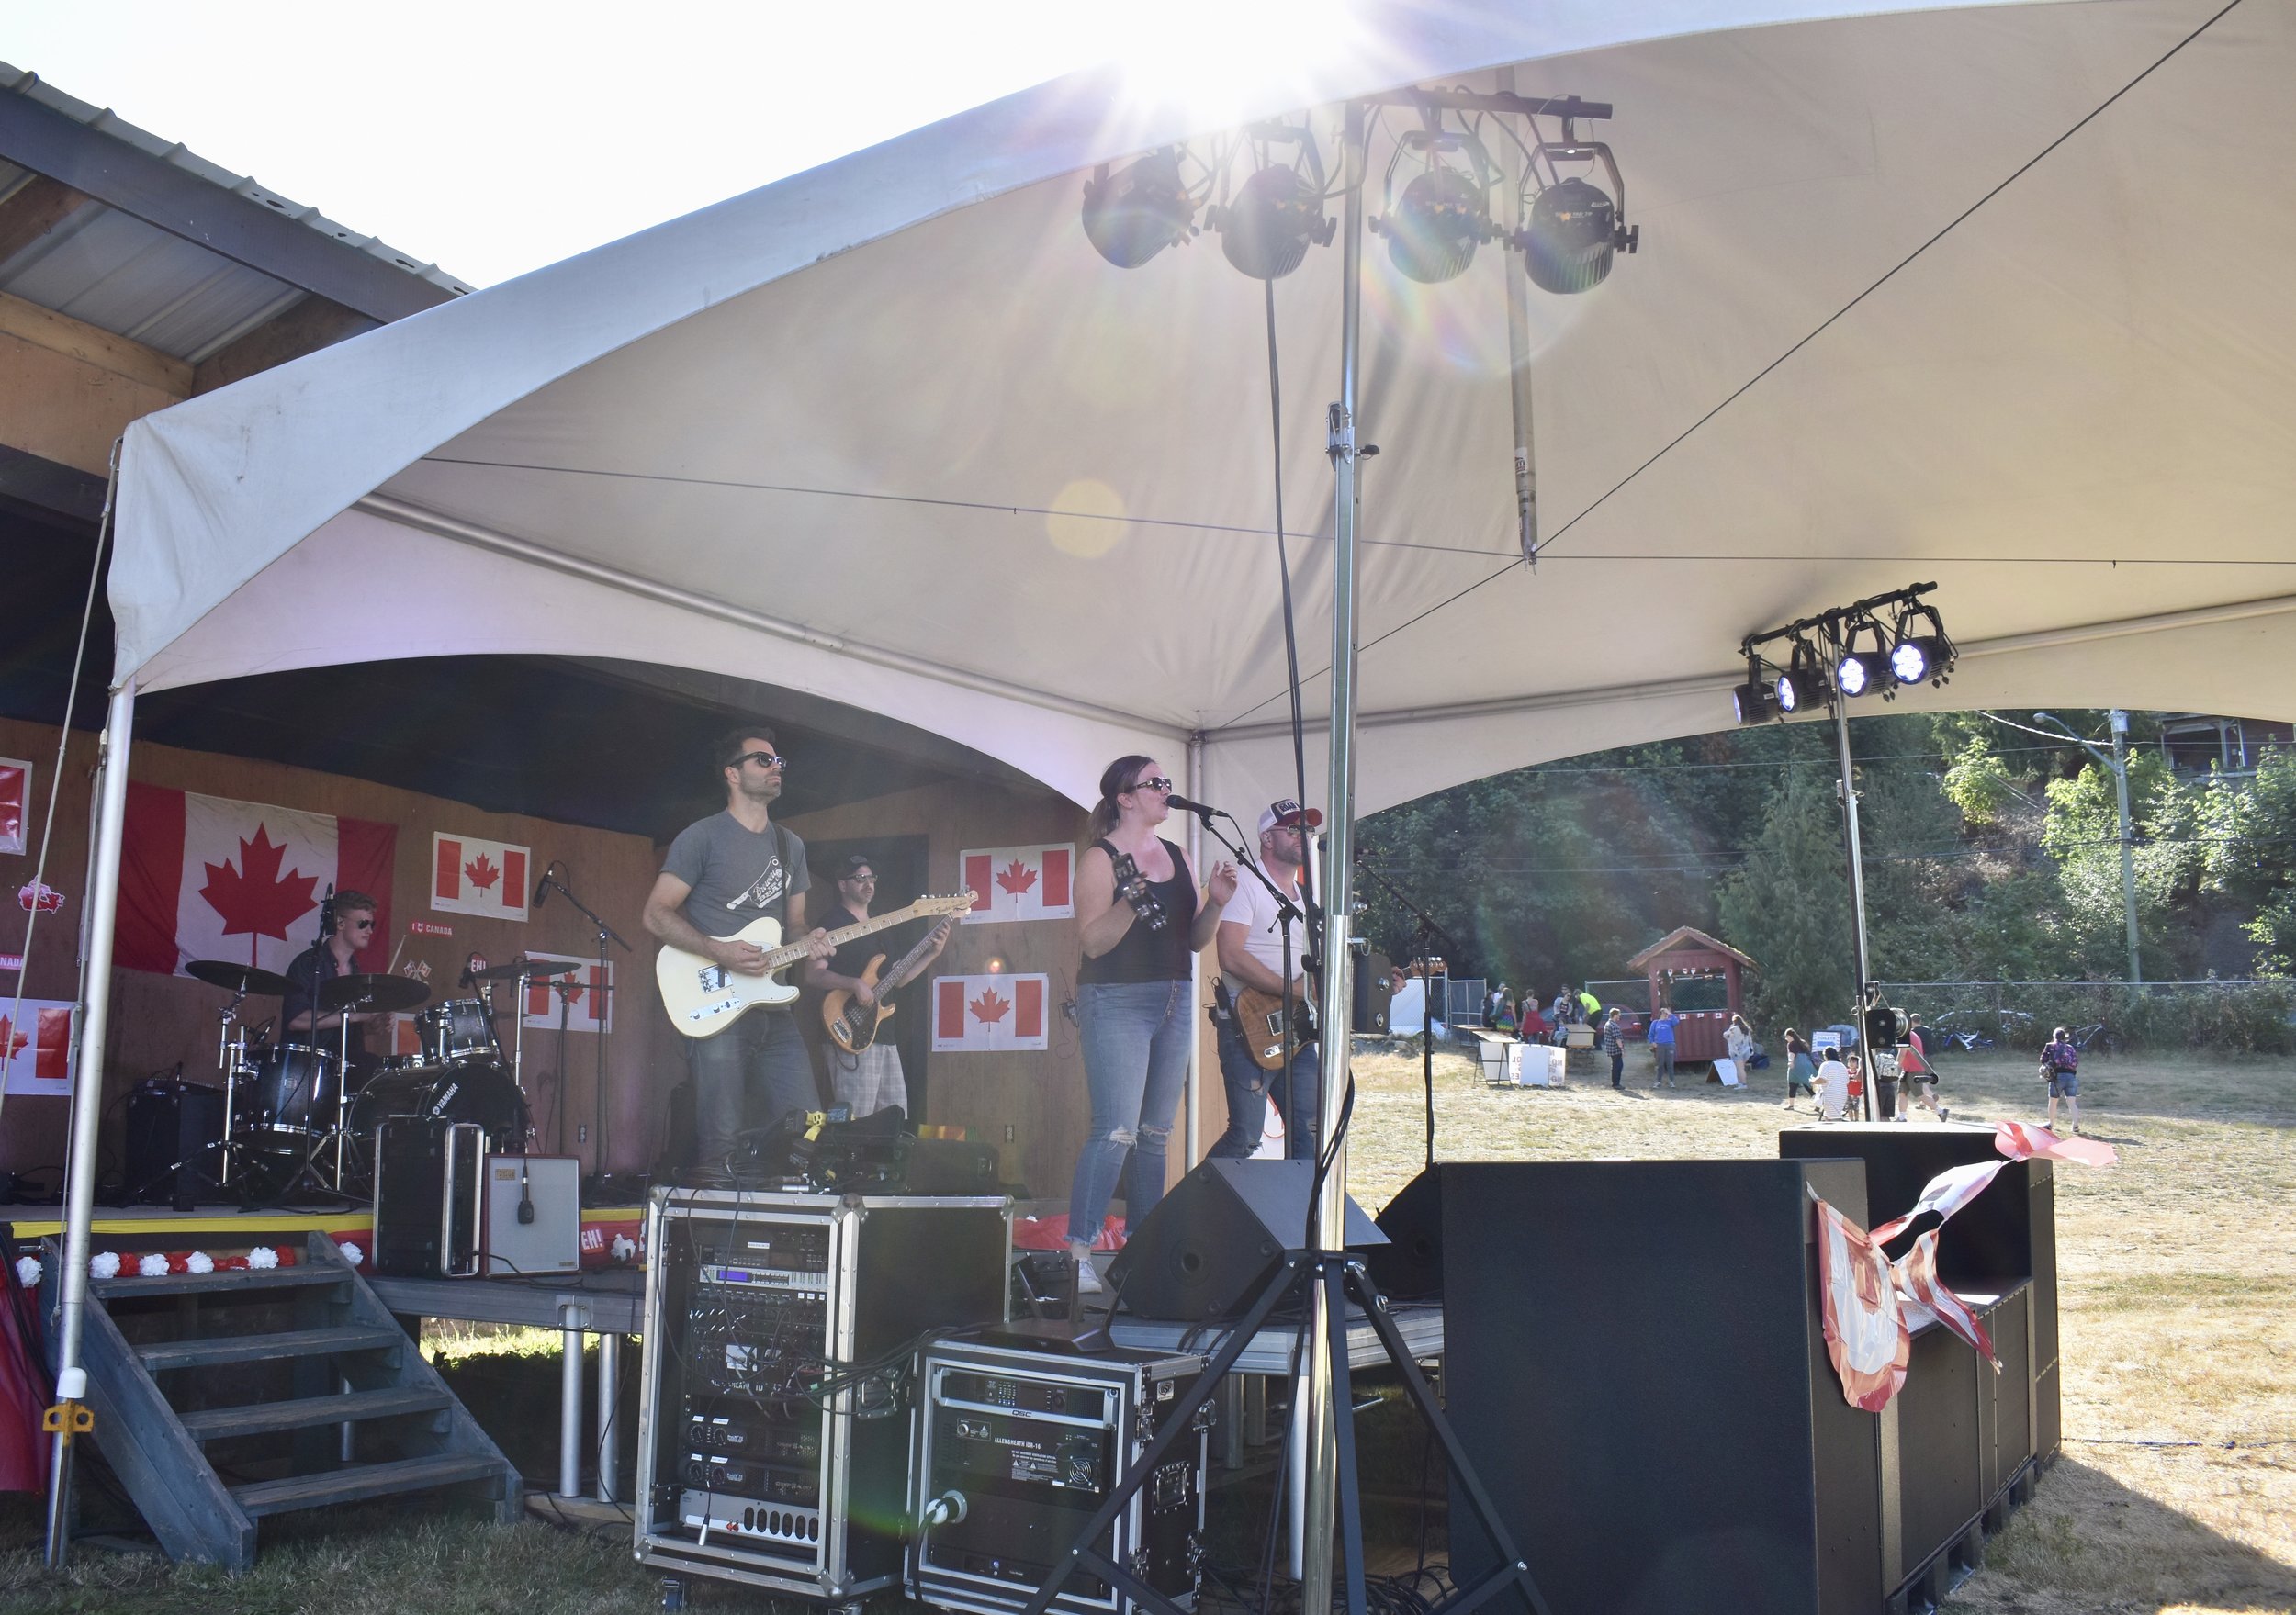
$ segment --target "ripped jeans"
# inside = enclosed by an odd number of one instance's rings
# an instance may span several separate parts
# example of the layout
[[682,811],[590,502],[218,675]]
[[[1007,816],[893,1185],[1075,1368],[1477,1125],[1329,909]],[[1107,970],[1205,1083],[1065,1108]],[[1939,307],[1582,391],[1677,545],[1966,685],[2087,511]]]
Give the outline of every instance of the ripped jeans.
[[1077,1161],[1073,1181],[1068,1227],[1079,1239],[1096,1237],[1120,1179],[1125,1179],[1126,1230],[1134,1229],[1165,1194],[1167,1143],[1187,1076],[1194,1028],[1188,1017],[1189,982],[1183,981],[1080,984],[1077,993],[1082,1049],[1091,1108],[1090,1130]]

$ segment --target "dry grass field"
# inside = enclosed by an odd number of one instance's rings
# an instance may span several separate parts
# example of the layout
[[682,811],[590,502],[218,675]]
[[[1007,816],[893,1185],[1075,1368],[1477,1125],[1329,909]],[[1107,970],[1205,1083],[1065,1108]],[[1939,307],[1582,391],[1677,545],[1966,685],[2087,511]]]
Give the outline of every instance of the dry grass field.
[[[2296,1609],[2296,1262],[2287,1228],[2296,1221],[2296,1060],[2218,1063],[2122,1056],[2084,1070],[2087,1130],[2117,1145],[2122,1163],[2103,1172],[2065,1166],[2058,1172],[2065,1455],[1952,1604],[1953,1615],[2188,1615]],[[30,1498],[0,1508],[0,1612],[103,1611],[109,1615],[372,1615],[551,1610],[561,1615],[635,1615],[658,1608],[654,1579],[630,1563],[627,1538],[585,1538],[535,1522],[507,1530],[395,1508],[355,1511],[276,1531],[255,1573],[238,1581],[152,1559],[83,1549],[61,1580],[40,1569]],[[1744,1096],[1696,1083],[1660,1096],[1577,1075],[1568,1090],[1491,1090],[1461,1057],[1436,1060],[1436,1150],[1441,1159],[1774,1155],[1781,1079],[1765,1071]],[[1357,1196],[1375,1210],[1418,1171],[1424,1148],[1418,1058],[1364,1050],[1350,1172]],[[2036,1118],[2036,1086],[2022,1058],[1962,1058],[1945,1067],[1945,1098],[1958,1116]],[[695,1589],[699,1607],[732,1610],[773,1607],[746,1588],[711,1583]],[[489,1349],[477,1338],[441,1340],[444,1357]],[[1647,1054],[1635,1050],[1628,1078],[1647,1080]],[[500,1342],[549,1351],[548,1338]]]
[[[1993,1615],[2285,1611],[2296,1608],[2296,1061],[2125,1057],[2090,1060],[2083,1070],[2084,1129],[2119,1150],[2114,1169],[2058,1169],[2065,1456],[1948,1609]],[[1648,1054],[1629,1051],[1626,1093],[1576,1071],[1568,1090],[1489,1089],[1463,1058],[1435,1061],[1436,1156],[1444,1160],[1774,1155],[1783,1079],[1765,1071],[1744,1097],[1702,1083],[1655,1095],[1647,1089]],[[1350,1175],[1360,1199],[1374,1210],[1417,1172],[1424,1158],[1422,1071],[1416,1054],[1360,1058]],[[2046,1102],[2024,1056],[1974,1055],[1945,1062],[1941,1096],[1957,1119],[2043,1119]]]

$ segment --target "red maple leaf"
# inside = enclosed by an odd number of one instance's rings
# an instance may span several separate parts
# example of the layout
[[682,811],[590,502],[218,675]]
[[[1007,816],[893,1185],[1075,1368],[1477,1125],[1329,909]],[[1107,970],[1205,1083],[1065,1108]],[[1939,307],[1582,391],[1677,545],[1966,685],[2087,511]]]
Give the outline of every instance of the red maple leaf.
[[1006,869],[997,873],[996,879],[998,885],[1008,893],[1017,897],[1023,895],[1035,884],[1038,877],[1035,871],[1017,858],[1009,863]]
[[25,1035],[14,1029],[9,1017],[0,1015],[0,1063],[4,1063],[24,1049],[29,1040]]
[[493,887],[501,873],[482,851],[474,861],[464,866],[464,872],[473,885],[482,891]]
[[975,1017],[991,1025],[1002,1019],[1011,1008],[1010,1003],[1002,997],[992,987],[985,990],[981,997],[971,1002],[968,1007]]
[[318,905],[312,892],[318,879],[292,869],[280,874],[285,848],[269,841],[266,827],[259,824],[253,841],[240,841],[241,865],[205,863],[207,882],[199,893],[225,922],[223,935],[243,934],[287,939],[289,926]]

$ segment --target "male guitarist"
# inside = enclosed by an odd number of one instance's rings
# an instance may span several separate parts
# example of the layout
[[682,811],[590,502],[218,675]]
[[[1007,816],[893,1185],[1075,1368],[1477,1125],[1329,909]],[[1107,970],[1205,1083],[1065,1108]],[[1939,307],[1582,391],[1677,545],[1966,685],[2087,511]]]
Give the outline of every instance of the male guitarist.
[[[1227,1097],[1228,1128],[1206,1153],[1212,1158],[1244,1159],[1256,1153],[1264,1128],[1266,1100],[1273,1096],[1284,1118],[1288,1158],[1313,1160],[1315,1153],[1314,1120],[1319,1060],[1316,1044],[1305,1037],[1305,1009],[1314,995],[1304,966],[1305,927],[1295,919],[1290,936],[1291,1001],[1302,1009],[1295,1034],[1300,1038],[1288,1071],[1266,1071],[1254,1061],[1233,1013],[1218,1019],[1217,1047]],[[1245,991],[1284,997],[1284,942],[1277,901],[1261,883],[1247,877],[1237,880],[1234,893],[1222,911],[1215,944],[1230,1002]],[[1322,813],[1288,799],[1273,802],[1259,819],[1259,862],[1271,882],[1297,905],[1308,830],[1321,824]]]
[[[726,811],[690,825],[674,839],[643,913],[647,930],[660,942],[705,956],[737,975],[765,975],[765,950],[731,938],[761,916],[778,919],[784,937],[802,942],[814,960],[831,952],[825,929],[806,927],[805,897],[810,883],[803,840],[771,821],[769,808],[781,793],[787,766],[770,728],[753,723],[726,733],[715,753],[727,791]],[[784,1004],[753,1010],[714,1037],[686,1040],[692,1071],[699,1167],[721,1171],[740,1132],[754,1121],[762,1126],[819,1103],[811,1065],[793,1015]]]
[[[837,1103],[847,1105],[856,1119],[895,1105],[907,1110],[905,1073],[895,1044],[872,1039],[856,1052],[847,1052],[832,1041],[825,1043]],[[848,941],[828,957],[807,963],[805,983],[816,989],[850,993],[852,1003],[867,1012],[903,982],[871,980],[871,961],[888,951],[884,941],[874,935]],[[873,867],[866,855],[849,856],[838,881],[840,908],[826,916],[837,929],[869,920],[878,884]],[[934,927],[916,959],[902,960],[916,972],[939,957],[956,921],[949,916]]]

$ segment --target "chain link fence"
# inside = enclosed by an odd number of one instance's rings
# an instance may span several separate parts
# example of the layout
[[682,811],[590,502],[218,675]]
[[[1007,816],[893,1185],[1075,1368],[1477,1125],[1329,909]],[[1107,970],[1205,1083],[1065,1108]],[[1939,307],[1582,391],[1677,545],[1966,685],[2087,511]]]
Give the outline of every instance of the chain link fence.
[[2032,981],[1885,982],[1887,1002],[1921,1015],[1941,1052],[1993,1047],[2038,1051],[2059,1026],[2068,1029],[2084,1049],[2099,1053],[2192,1050],[2279,1054],[2296,1052],[2296,980],[2285,979],[2212,980],[2160,982]]

